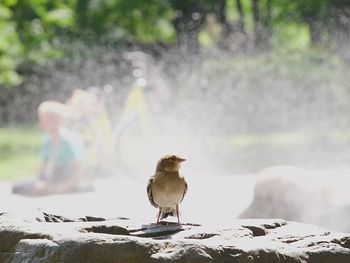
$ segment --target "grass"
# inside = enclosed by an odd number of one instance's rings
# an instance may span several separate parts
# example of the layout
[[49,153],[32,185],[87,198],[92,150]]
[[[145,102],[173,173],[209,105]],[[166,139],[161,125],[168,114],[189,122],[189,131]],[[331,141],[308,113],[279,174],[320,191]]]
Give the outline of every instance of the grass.
[[41,141],[41,133],[37,129],[30,127],[8,127],[4,128],[0,128],[0,181],[11,181],[31,176],[35,173],[39,160],[39,152]]
[[302,146],[307,146],[320,144],[320,140],[324,144],[331,146],[338,147],[349,144],[350,142],[350,137],[349,133],[335,130],[333,131],[327,131],[327,134],[317,133],[318,132],[308,133],[306,132],[302,133],[292,132],[278,133],[262,134],[238,134],[230,137],[228,140],[229,145],[230,145],[241,150],[250,148],[255,149],[261,146],[278,147],[282,148]]
[[17,155],[12,158],[8,158],[4,161],[0,161],[0,181],[11,181],[27,177],[30,177],[35,175],[36,168],[38,163],[38,158],[35,154],[31,154],[27,154]]
[[308,138],[304,134],[290,133],[276,133],[274,134],[261,135],[255,134],[237,135],[233,136],[229,139],[229,143],[233,146],[240,149],[254,148],[259,145],[266,145],[284,147],[293,146],[298,145],[305,144]]
[[[340,153],[345,152],[347,157],[349,154],[346,147],[350,142],[350,135],[346,132],[333,132],[329,131],[326,136],[310,133],[286,133],[252,134],[235,134],[218,138],[212,138],[210,146],[211,151],[219,151],[220,156],[227,160],[228,166],[240,170],[244,170],[248,168],[255,168],[259,170],[268,166],[294,160],[305,161],[303,156],[296,158],[300,153],[307,152],[311,152],[310,156],[316,155],[316,159],[326,157],[317,155],[317,151],[322,152],[326,149]],[[42,135],[39,130],[31,127],[17,127],[15,128],[7,127],[5,128],[0,128],[0,181],[12,181],[21,179],[35,175],[36,170],[38,166],[40,158],[39,154]],[[321,142],[323,146],[321,150],[316,146]],[[136,156],[130,156],[131,160]],[[327,159],[330,156],[326,155]]]

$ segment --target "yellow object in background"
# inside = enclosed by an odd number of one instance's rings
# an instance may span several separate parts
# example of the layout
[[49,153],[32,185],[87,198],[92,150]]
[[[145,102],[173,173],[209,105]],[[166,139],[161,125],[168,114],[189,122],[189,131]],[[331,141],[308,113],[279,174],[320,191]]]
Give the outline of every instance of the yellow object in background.
[[97,116],[93,116],[88,122],[81,134],[84,140],[86,149],[85,150],[86,153],[85,158],[85,164],[89,167],[99,167],[104,166],[105,163],[115,155],[112,137],[111,127],[111,123],[106,112],[100,112]]
[[135,121],[139,124],[141,129],[141,133],[146,136],[150,134],[150,126],[147,103],[145,97],[144,90],[144,86],[136,83],[131,90],[128,95],[125,104],[122,116],[120,122],[118,126],[122,127],[126,126],[130,123]]

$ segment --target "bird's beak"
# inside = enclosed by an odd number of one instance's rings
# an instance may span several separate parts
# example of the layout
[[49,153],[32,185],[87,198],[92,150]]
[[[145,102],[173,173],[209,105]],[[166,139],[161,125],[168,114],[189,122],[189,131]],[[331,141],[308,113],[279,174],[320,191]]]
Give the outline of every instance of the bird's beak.
[[186,159],[180,158],[178,158],[177,161],[181,163],[182,162],[186,161]]

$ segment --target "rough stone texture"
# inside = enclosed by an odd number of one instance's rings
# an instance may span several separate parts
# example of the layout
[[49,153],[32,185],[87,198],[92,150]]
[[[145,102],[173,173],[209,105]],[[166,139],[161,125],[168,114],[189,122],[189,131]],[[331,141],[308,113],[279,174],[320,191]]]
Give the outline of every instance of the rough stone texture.
[[97,217],[83,217],[74,219],[39,213],[31,219],[19,219],[4,213],[0,215],[0,262],[8,263],[45,262],[68,262],[80,263],[99,262],[103,263],[154,262],[196,262],[200,263],[211,262],[233,262],[246,263],[250,262],[269,263],[279,262],[294,263],[346,263],[350,262],[350,234],[332,233],[324,229],[310,225],[276,219],[253,219],[237,220],[228,226],[216,227],[203,226],[196,224],[186,224],[178,225],[174,223],[165,222],[161,225],[149,224],[124,218],[108,219]]

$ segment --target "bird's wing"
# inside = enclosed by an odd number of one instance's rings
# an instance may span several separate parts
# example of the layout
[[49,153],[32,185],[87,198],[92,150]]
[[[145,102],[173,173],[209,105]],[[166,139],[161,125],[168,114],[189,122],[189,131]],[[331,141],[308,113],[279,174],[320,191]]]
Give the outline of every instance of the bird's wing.
[[183,200],[185,195],[186,195],[188,187],[188,185],[186,181],[185,182],[185,186],[182,198],[180,202],[182,202],[182,200]]
[[153,206],[157,208],[159,206],[154,202],[153,198],[152,189],[152,184],[154,179],[155,178],[151,177],[148,182],[147,188],[147,192],[148,198],[150,202]]

